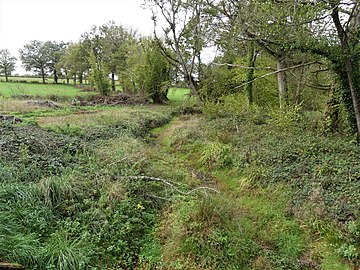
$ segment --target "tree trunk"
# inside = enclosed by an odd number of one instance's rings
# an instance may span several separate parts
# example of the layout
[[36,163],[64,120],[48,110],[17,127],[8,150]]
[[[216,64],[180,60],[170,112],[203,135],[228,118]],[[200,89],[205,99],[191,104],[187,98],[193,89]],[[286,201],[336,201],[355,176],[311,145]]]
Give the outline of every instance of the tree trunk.
[[357,131],[358,139],[360,136],[360,112],[358,96],[356,86],[354,82],[355,77],[354,76],[354,64],[351,57],[350,50],[351,52],[347,33],[343,27],[339,15],[339,7],[334,5],[332,13],[332,18],[335,26],[337,30],[337,33],[341,43],[341,47],[342,51],[344,64],[346,72],[348,87],[350,91],[352,102],[353,107],[353,111],[355,116]]
[[79,75],[79,84],[82,85],[83,83],[83,72],[80,72]]
[[77,81],[77,77],[75,73],[73,79],[74,86],[76,86],[76,81],[77,83],[76,79]]
[[46,83],[45,78],[45,73],[44,68],[41,68],[41,70],[42,80],[44,84]]
[[251,41],[247,44],[249,45],[248,50],[248,67],[250,67],[251,68],[247,70],[247,75],[245,88],[245,92],[246,92],[248,96],[249,102],[251,105],[253,102],[253,86],[254,72],[256,57],[255,46],[254,41]]
[[297,105],[301,103],[301,94],[304,83],[303,80],[304,79],[305,67],[303,67],[305,66],[301,67],[299,79],[298,79],[296,92],[295,97],[295,104]]
[[197,95],[198,93],[198,86],[196,82],[191,74],[187,73],[185,77],[185,81],[186,81],[189,88],[190,88],[192,96],[193,95]]
[[58,78],[57,71],[55,68],[53,72],[54,78],[55,85],[56,84],[58,84]]
[[345,62],[346,70],[349,86],[350,91],[353,105],[354,112],[356,120],[357,131],[359,138],[360,136],[360,115],[359,102],[357,92],[357,90],[354,83],[353,70],[353,66],[352,61],[349,56],[345,56]]
[[[279,94],[279,99],[280,109],[282,109],[286,106],[287,102],[287,86],[286,75],[285,71],[282,71],[277,73],[278,84]],[[281,70],[286,68],[285,64],[285,60],[283,56],[282,56],[277,59],[277,70]]]
[[155,92],[151,97],[153,101],[153,103],[158,104],[162,104],[167,102],[167,100],[168,102],[167,93]]
[[115,80],[115,74],[113,71],[111,74],[111,86],[112,84],[111,88],[112,86],[112,91],[116,91]]
[[6,71],[5,70],[5,74],[6,82],[8,82],[8,75]]

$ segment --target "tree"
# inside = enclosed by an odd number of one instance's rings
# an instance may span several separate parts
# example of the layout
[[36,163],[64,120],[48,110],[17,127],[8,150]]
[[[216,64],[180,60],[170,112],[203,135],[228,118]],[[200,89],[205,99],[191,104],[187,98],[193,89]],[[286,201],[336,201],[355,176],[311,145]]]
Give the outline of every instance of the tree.
[[101,36],[101,42],[103,46],[103,54],[104,52],[103,60],[106,67],[110,72],[111,76],[111,85],[112,91],[115,91],[115,76],[119,74],[118,69],[125,65],[128,49],[128,45],[136,40],[136,31],[128,30],[120,25],[116,25],[114,21],[110,21],[110,22],[99,27],[99,31]]
[[160,19],[164,19],[167,26],[161,29],[165,41],[165,45],[171,50],[172,54],[167,53],[167,49],[162,46],[162,53],[167,57],[168,61],[178,69],[194,94],[198,93],[199,82],[201,79],[201,53],[203,48],[206,30],[206,26],[203,22],[204,0],[144,0],[151,7],[153,12],[154,30],[155,36],[159,41],[160,47],[162,43],[160,39],[157,27],[158,20],[157,15],[161,15]]
[[104,69],[100,72],[105,75],[111,74],[112,90],[115,91],[115,76],[120,74],[119,69],[124,69],[126,64],[126,60],[128,53],[128,46],[135,41],[136,32],[129,30],[127,30],[121,26],[116,26],[113,21],[108,23],[108,24],[100,26],[93,26],[90,30],[82,35],[82,40],[81,42],[88,52],[91,58],[91,67],[94,68],[94,59],[95,61],[97,71],[93,72],[99,73],[99,68]]
[[11,55],[8,49],[3,49],[1,50],[0,51],[0,74],[2,74],[5,76],[6,80],[6,82],[8,82],[8,78],[15,69],[15,64],[16,58],[12,56]]
[[257,56],[255,43],[251,41],[252,42],[248,42],[248,65],[249,69],[247,71],[247,75],[245,88],[245,92],[247,93],[250,105],[251,104],[252,104],[254,100],[253,87],[253,83],[255,67],[255,64]]
[[110,91],[110,85],[109,80],[107,74],[108,74],[106,70],[103,66],[103,64],[96,56],[92,51],[89,60],[91,67],[90,75],[90,79],[95,85],[97,89],[101,95],[108,95]]
[[41,75],[43,83],[46,83],[45,78],[45,77],[47,73],[47,68],[50,60],[49,51],[44,46],[44,42],[39,41],[35,40],[31,40],[29,44],[24,45],[23,49],[19,49],[20,57],[20,58],[26,71],[32,71],[37,72]]
[[144,60],[144,56],[143,49],[140,42],[134,42],[128,42],[126,49],[127,53],[124,60],[117,69],[119,78],[118,79],[121,86],[123,92],[127,93],[140,94],[144,94],[144,89],[142,88],[142,84],[140,75],[140,71],[142,67]]
[[66,47],[64,52],[61,56],[58,65],[58,69],[65,73],[68,85],[70,78],[73,78],[74,85],[78,84],[77,83],[77,79],[79,79],[79,84],[82,84],[83,82],[84,75],[90,67],[89,58],[89,51],[86,47],[86,43],[81,42],[77,43],[71,43]]
[[162,103],[168,100],[167,97],[168,90],[170,86],[170,80],[171,76],[170,71],[171,67],[170,67],[169,63],[162,53],[157,41],[149,39],[142,39],[143,57],[143,62],[139,71],[139,80],[138,84],[142,86],[144,92],[151,98],[154,103]]
[[[336,30],[339,41],[338,47],[340,50],[340,54],[332,60],[336,66],[335,70],[336,70],[342,86],[343,98],[350,114],[350,120],[355,130],[356,125],[358,137],[360,137],[360,109],[359,105],[360,85],[360,1],[350,1],[343,3],[338,0],[331,1],[328,1],[327,9],[331,12],[332,21]],[[343,16],[347,17],[347,20],[342,20]],[[333,54],[330,58],[334,58]]]
[[[273,55],[278,63],[276,73],[278,77],[279,85],[280,107],[283,99],[286,87],[286,72],[289,68],[285,62],[293,52],[301,52],[310,55],[318,55],[331,61],[331,68],[336,75],[341,92],[343,101],[347,109],[350,123],[360,137],[360,110],[359,106],[360,78],[360,2],[356,0],[343,1],[337,0],[311,1],[270,1],[250,0],[242,1],[206,0],[218,13],[220,18],[226,18],[226,22],[232,23],[238,31],[237,39],[254,41],[267,52]],[[294,65],[300,68],[306,64]]]
[[47,68],[49,72],[53,74],[54,80],[54,81],[57,85],[58,81],[58,65],[60,61],[61,56],[63,55],[65,51],[66,43],[62,42],[49,41],[45,42],[42,49],[47,52],[48,56],[48,61],[46,65]]
[[[239,42],[247,43],[249,55],[248,63],[249,67],[247,77],[247,83],[245,87],[249,95],[249,99],[252,100],[252,81],[253,73],[256,57],[256,53],[254,53],[254,44],[273,57],[276,62],[279,99],[279,103],[281,110],[287,104],[288,88],[286,73],[286,63],[288,50],[283,46],[279,45],[278,40],[286,40],[293,34],[287,24],[287,20],[294,21],[294,13],[286,17],[286,13],[291,1],[280,2],[248,0],[248,1],[215,1],[208,0],[208,4],[212,7],[212,15],[217,17],[218,25],[224,29],[220,33],[228,32],[226,35],[232,39],[230,43]],[[304,29],[299,28],[295,30],[300,32]]]
[[82,40],[81,42],[87,52],[88,56],[88,60],[90,64],[90,79],[95,85],[97,89],[101,95],[108,95],[110,90],[110,85],[108,81],[108,76],[109,72],[106,68],[104,59],[105,55],[104,50],[103,36],[101,30],[100,32],[98,27],[94,25],[90,30],[91,31],[85,32],[82,36]]

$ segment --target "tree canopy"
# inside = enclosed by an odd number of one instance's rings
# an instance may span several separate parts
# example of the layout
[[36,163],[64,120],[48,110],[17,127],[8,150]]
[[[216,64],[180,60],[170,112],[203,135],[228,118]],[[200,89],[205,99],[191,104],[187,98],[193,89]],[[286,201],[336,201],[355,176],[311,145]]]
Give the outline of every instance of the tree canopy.
[[0,51],[0,74],[3,74],[5,77],[7,82],[8,82],[8,78],[15,69],[15,64],[16,58],[11,55],[8,49],[3,49],[1,50]]
[[[117,79],[123,91],[149,94],[149,89],[153,89],[150,96],[154,96],[163,85],[186,85],[202,102],[219,101],[223,96],[239,93],[246,95],[249,103],[262,106],[266,104],[273,106],[275,102],[282,111],[289,106],[302,103],[309,107],[322,106],[317,99],[306,97],[319,96],[318,100],[339,96],[347,112],[349,122],[354,132],[360,134],[360,112],[359,105],[360,83],[359,69],[360,49],[360,27],[359,2],[352,0],[344,2],[337,0],[315,1],[274,1],[248,0],[244,1],[204,0],[144,0],[144,6],[153,12],[154,34],[150,39],[143,38],[135,31],[116,24],[112,21],[100,26],[94,26],[82,35],[81,39],[75,43],[31,41],[20,50],[20,58],[26,70],[36,72],[44,78],[51,73],[56,83],[59,76],[68,80],[73,79],[75,84],[82,84],[84,78],[92,78],[95,85],[105,94],[116,90],[115,84]],[[206,59],[205,55],[210,47],[216,53]]]

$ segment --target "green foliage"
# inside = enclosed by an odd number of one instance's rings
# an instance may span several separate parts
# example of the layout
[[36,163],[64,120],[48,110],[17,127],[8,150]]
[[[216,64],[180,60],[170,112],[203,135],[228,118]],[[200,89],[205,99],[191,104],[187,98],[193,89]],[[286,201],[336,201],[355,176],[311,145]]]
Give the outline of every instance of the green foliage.
[[240,93],[236,94],[224,96],[218,101],[210,101],[204,104],[204,113],[212,117],[224,117],[228,116],[233,115],[234,117],[239,116],[244,112],[248,110],[249,106],[249,103],[247,98],[244,94]]
[[8,49],[3,49],[1,50],[0,51],[0,74],[4,75],[6,77],[6,81],[8,81],[8,78],[15,69],[15,64],[16,58],[12,56],[11,55]]
[[258,106],[254,104],[250,105],[248,99],[246,95],[242,93],[224,96],[217,102],[209,102],[205,104],[203,112],[208,116],[212,118],[220,117],[225,118],[231,117],[236,123],[243,121],[250,121],[258,125],[264,124],[266,122],[267,118],[265,111]]
[[[81,126],[88,136],[84,141],[84,133],[77,133],[70,129],[63,129],[57,133],[47,131],[38,127],[5,125],[1,127],[0,190],[0,235],[4,235],[0,244],[0,258],[12,262],[18,262],[30,269],[89,269],[101,265],[101,269],[126,268],[135,267],[141,247],[144,243],[144,237],[154,225],[162,201],[148,196],[147,192],[161,195],[162,187],[145,181],[129,181],[123,176],[139,174],[144,168],[142,160],[144,141],[151,129],[170,120],[171,111],[150,111],[146,109],[129,109],[128,114],[118,109],[118,114],[114,114],[114,110],[97,117],[88,117],[98,125]],[[96,148],[95,152],[89,148]]]
[[302,104],[291,106],[286,106],[286,107],[280,110],[276,109],[277,110],[270,110],[269,113],[270,118],[271,116],[271,121],[269,122],[272,122],[277,126],[284,129],[286,128],[290,128],[296,126],[298,126],[301,121],[302,123],[302,116],[301,112],[302,108]]
[[190,89],[186,88],[170,88],[168,92],[167,97],[169,100],[169,101],[174,103],[181,104],[188,102],[190,103],[194,103],[195,101],[193,97],[192,99],[189,95],[190,93]]
[[230,69],[225,66],[221,67],[214,67],[210,66],[203,69],[203,78],[201,82],[199,93],[201,100],[208,102],[216,102],[224,96],[227,95],[238,92],[238,89],[236,89],[236,84],[235,77],[236,73],[235,69]]
[[37,177],[44,174],[46,175],[59,173],[67,166],[71,166],[78,154],[82,152],[83,146],[76,140],[64,136],[60,136],[50,132],[45,132],[37,127],[27,126],[11,126],[5,127],[0,127],[2,134],[2,138],[0,142],[2,157],[10,161],[22,171],[19,172],[19,176],[26,174],[28,179],[22,179],[25,181],[34,181],[33,177]]
[[357,250],[356,246],[352,244],[343,244],[338,248],[337,247],[336,252],[341,256],[345,258],[350,260],[352,259],[356,259],[359,257],[359,253]]
[[155,40],[146,40],[142,40],[143,58],[143,62],[141,67],[138,72],[138,75],[140,79],[137,83],[140,88],[152,99],[154,103],[161,103],[167,100],[167,95],[170,85],[170,65],[166,58],[163,55],[159,46]]
[[[338,63],[334,64],[333,67],[337,75],[337,85],[336,85],[338,93],[340,93],[342,102],[343,102],[344,106],[346,109],[346,114],[349,125],[352,133],[355,134],[357,133],[357,127],[355,114],[351,93],[348,82],[348,78],[347,76],[346,69],[343,64],[338,62]],[[359,86],[359,81],[358,83],[359,77],[358,72],[356,67],[354,67],[354,71],[353,74],[355,82],[354,83],[355,87]]]
[[[219,182],[220,187],[230,193],[231,201],[238,199],[237,203],[243,210],[239,223],[245,236],[255,241],[255,245],[267,248],[256,251],[256,256],[246,262],[249,269],[302,269],[314,264],[325,269],[347,269],[340,256],[346,259],[348,264],[357,266],[359,246],[358,221],[358,206],[359,199],[357,188],[358,147],[348,138],[336,136],[324,136],[311,130],[314,126],[306,125],[307,119],[298,106],[284,115],[276,112],[259,126],[242,114],[243,118],[238,118],[229,114],[221,117],[197,117],[197,120],[182,120],[186,125],[177,124],[173,132],[169,134],[169,144],[183,160],[189,160],[191,165],[201,170],[205,162],[218,157],[224,157],[223,147],[226,147],[226,157],[232,161],[225,166],[215,166],[208,168]],[[186,250],[175,251],[184,244],[181,239],[188,239],[172,232],[163,236],[160,231],[159,235],[160,247],[155,241],[151,249],[154,255],[160,249],[162,255],[153,261],[170,263],[166,258],[179,258],[174,266],[181,269],[192,268],[195,264],[201,269],[208,269],[205,259],[193,256],[197,241],[189,242]],[[174,222],[167,220],[175,214],[177,221],[183,217],[177,213],[177,206],[164,216],[164,229],[174,226]],[[321,242],[316,247],[311,239],[315,235],[320,235],[314,238]],[[187,225],[181,224],[176,229],[186,228]],[[169,255],[163,250],[177,252]],[[189,211],[197,208],[192,204]],[[202,251],[206,249],[202,243]],[[186,219],[187,224],[192,223]]]
[[84,242],[80,239],[69,239],[67,231],[61,232],[62,231],[51,234],[43,250],[43,254],[40,255],[42,262],[40,265],[37,265],[37,269],[57,269],[61,270],[82,269],[88,269],[90,262],[94,255],[95,248],[88,243]]
[[197,198],[187,201],[178,203],[173,206],[173,210],[166,218],[160,226],[159,236],[164,242],[161,248],[163,256],[167,261],[161,263],[171,268],[178,269],[233,269],[246,268],[253,256],[258,251],[258,247],[243,231],[239,230],[240,223],[238,208],[234,203],[228,201],[228,199],[221,196],[211,196],[209,197]]
[[98,59],[96,58],[95,54],[91,54],[89,60],[91,66],[90,81],[91,81],[95,84],[96,88],[102,96],[103,95],[108,95],[110,91],[110,82],[108,77],[108,73],[105,69],[102,62]]
[[232,162],[231,156],[229,154],[230,150],[230,146],[218,142],[214,142],[205,146],[201,154],[201,156],[199,162],[205,166],[210,170],[215,166],[222,168],[229,166]]

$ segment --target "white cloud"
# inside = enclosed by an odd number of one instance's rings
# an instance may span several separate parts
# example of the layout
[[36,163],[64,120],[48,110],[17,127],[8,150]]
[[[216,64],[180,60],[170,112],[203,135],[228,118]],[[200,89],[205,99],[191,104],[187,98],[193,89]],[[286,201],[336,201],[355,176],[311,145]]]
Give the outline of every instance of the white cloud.
[[[0,0],[0,49],[9,49],[12,54],[18,58],[18,50],[31,40],[36,40],[45,41],[49,40],[64,41],[78,41],[83,33],[91,28],[92,25],[101,25],[106,23],[111,20],[126,27],[131,27],[139,30],[142,35],[151,35],[153,26],[151,19],[151,11],[140,8],[144,0]],[[17,72],[23,73],[19,62]]]

